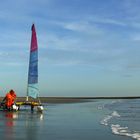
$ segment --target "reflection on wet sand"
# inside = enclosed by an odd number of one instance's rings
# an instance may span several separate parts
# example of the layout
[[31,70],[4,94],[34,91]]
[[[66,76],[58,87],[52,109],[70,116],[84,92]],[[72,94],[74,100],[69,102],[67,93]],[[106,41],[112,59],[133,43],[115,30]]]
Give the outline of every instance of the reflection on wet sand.
[[8,140],[8,139],[12,140],[25,139],[32,139],[36,140],[37,138],[38,132],[38,128],[40,125],[40,121],[42,122],[44,117],[42,116],[44,115],[36,112],[32,112],[27,110],[21,110],[23,111],[15,112],[1,112],[0,115],[0,121],[1,119],[0,125],[1,129],[0,130],[1,139]]
[[17,119],[18,117],[18,113],[16,112],[5,112],[6,124],[6,126],[11,127],[15,125],[15,123],[14,119]]
[[42,122],[43,118],[43,114],[38,113],[34,112],[30,113],[26,113],[26,117],[25,115],[26,119],[26,125],[25,128],[26,126],[25,132],[26,130],[25,135],[26,133],[26,139],[36,140],[38,135],[38,130],[40,126],[40,119]]

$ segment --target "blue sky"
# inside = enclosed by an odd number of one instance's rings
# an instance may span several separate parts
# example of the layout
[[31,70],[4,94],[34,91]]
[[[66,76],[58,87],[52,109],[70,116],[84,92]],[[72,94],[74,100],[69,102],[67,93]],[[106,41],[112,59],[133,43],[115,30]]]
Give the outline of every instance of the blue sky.
[[31,27],[32,23],[35,23],[37,33],[39,50],[39,78],[40,96],[135,96],[140,95],[140,17],[140,0],[60,0],[21,0],[23,1],[15,0],[1,0],[0,9],[0,90],[0,96],[4,95],[11,88],[15,90],[18,96],[25,96],[27,88],[27,80],[28,66],[29,52],[31,33]]

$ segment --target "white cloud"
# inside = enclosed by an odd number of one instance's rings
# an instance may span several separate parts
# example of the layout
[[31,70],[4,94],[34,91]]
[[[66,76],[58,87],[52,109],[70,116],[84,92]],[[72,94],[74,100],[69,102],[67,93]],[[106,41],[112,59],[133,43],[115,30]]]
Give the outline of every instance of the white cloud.
[[96,17],[89,17],[89,21],[91,21],[97,23],[107,24],[111,24],[121,26],[125,26],[128,24],[123,20],[117,19],[106,17],[107,18],[99,16],[98,16]]
[[140,34],[133,34],[135,35],[131,36],[131,39],[134,41],[140,41]]

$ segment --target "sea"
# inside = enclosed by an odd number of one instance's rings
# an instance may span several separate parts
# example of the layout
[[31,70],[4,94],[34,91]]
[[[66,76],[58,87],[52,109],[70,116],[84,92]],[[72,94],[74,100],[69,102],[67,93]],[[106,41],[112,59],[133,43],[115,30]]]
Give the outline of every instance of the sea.
[[6,112],[0,111],[0,138],[3,140],[105,140],[103,139],[110,140],[134,140],[132,139],[140,140],[140,100],[138,99],[106,99],[103,100],[99,99],[94,99],[87,102],[72,103],[54,104],[44,104],[44,113],[39,113],[35,110],[31,113],[30,108],[26,107],[21,108],[21,110],[17,112]]

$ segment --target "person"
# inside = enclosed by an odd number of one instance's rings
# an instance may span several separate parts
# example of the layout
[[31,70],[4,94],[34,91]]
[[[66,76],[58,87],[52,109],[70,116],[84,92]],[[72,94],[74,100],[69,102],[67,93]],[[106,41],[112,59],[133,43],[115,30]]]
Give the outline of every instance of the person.
[[11,110],[12,109],[12,105],[15,103],[16,95],[15,91],[11,89],[6,95],[4,99],[3,100],[3,101],[5,104],[6,109]]

